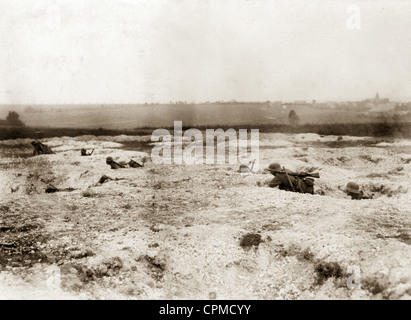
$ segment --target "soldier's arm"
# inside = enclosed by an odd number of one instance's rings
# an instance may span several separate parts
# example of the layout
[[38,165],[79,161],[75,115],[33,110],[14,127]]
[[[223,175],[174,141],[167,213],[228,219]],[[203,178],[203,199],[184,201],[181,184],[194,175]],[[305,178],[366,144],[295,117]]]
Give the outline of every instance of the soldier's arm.
[[268,185],[269,185],[269,187],[273,188],[279,186],[281,184],[281,180],[277,177],[274,178],[274,179],[270,181]]

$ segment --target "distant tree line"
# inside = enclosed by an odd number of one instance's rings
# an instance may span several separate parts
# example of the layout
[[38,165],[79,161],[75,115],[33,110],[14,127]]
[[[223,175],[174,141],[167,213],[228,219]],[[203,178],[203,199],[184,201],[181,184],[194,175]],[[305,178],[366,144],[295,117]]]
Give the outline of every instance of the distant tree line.
[[26,125],[20,120],[18,112],[10,111],[9,112],[5,120],[0,120],[0,124],[4,126],[20,127],[24,127]]
[[294,110],[293,109],[289,112],[288,117],[288,121],[291,126],[296,126],[300,124],[300,118]]
[[43,111],[44,110],[40,107],[26,106],[28,107],[24,108],[24,113],[42,113]]

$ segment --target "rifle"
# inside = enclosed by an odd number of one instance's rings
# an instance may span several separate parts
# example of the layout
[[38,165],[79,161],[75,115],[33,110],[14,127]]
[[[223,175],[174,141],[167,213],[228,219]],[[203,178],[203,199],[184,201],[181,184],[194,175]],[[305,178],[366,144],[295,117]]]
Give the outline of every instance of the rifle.
[[287,170],[283,167],[283,171],[284,171],[287,177],[289,183],[293,191],[297,191],[296,190],[289,177]]
[[252,171],[256,160],[254,159],[252,163],[252,165],[250,169],[251,173]]
[[48,154],[55,154],[55,152],[47,145],[43,143],[36,138],[35,140],[38,144],[38,147],[43,153]]
[[88,155],[92,155],[92,154],[94,151],[94,149],[92,149],[91,153]]
[[139,163],[131,159],[130,160],[129,165],[132,166],[134,166],[136,163],[138,166],[139,167],[143,167],[144,165],[144,161],[142,166],[140,163]]
[[251,168],[246,165],[240,165],[239,173],[240,172],[247,172],[242,170],[240,170],[246,168],[250,171],[248,172],[255,173],[252,171],[256,160],[255,159],[251,162],[251,160],[249,163],[252,163]]
[[[283,170],[285,173],[289,183],[293,191],[303,192],[301,185],[301,180],[297,178],[303,178],[308,177],[319,178],[319,173],[300,173],[288,172],[284,166],[283,169]],[[289,177],[289,175],[296,177],[296,180],[297,186],[294,186]]]
[[287,174],[294,176],[302,178],[307,177],[316,178],[320,178],[318,171],[317,173],[290,173],[290,172]]
[[[320,178],[319,174],[318,172],[314,173],[295,173],[291,171],[287,171],[283,166],[283,172],[284,172],[288,175],[290,175],[296,177],[303,178],[307,177],[316,178]],[[268,169],[264,169],[264,171],[272,173],[272,171]]]

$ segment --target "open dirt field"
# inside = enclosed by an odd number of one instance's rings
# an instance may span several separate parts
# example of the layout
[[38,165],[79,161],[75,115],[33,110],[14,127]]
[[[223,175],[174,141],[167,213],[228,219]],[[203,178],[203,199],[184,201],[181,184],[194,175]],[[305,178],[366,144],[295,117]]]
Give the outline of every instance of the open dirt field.
[[[321,136],[314,134],[260,134],[260,151],[259,168],[256,173],[238,173],[238,165],[156,165],[150,161],[142,168],[111,170],[104,160],[110,155],[117,161],[140,160],[151,153],[150,136],[136,136],[56,138],[44,140],[57,154],[32,157],[30,139],[0,141],[0,298],[5,299],[411,299],[411,140],[377,140],[371,137]],[[293,193],[267,187],[259,183],[273,178],[262,170],[275,160],[291,170],[317,167],[321,177],[315,183],[315,195]],[[358,182],[366,193],[373,194],[372,200],[351,200],[341,191],[349,180]],[[96,149],[91,157],[80,157],[80,148]],[[44,192],[49,184],[66,191],[51,193]],[[114,178],[103,183],[98,182],[102,174]],[[350,289],[346,283],[361,285]]]

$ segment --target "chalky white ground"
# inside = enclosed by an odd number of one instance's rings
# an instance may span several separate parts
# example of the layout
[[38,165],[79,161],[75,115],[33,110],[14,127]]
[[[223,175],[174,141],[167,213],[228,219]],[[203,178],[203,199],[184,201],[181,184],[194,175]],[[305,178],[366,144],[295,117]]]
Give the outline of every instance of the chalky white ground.
[[[408,139],[361,147],[330,148],[315,146],[312,142],[338,141],[336,136],[269,134],[260,133],[260,159],[257,173],[239,174],[237,165],[158,165],[148,162],[144,168],[111,170],[104,160],[109,154],[117,161],[140,160],[146,153],[122,150],[122,142],[127,140],[150,139],[150,137],[98,137],[56,138],[44,140],[57,154],[25,158],[0,158],[0,204],[9,208],[9,213],[20,214],[22,221],[31,215],[44,225],[44,231],[51,238],[39,246],[46,252],[63,251],[68,252],[65,258],[52,263],[62,269],[61,286],[52,288],[48,284],[50,263],[38,263],[29,268],[7,266],[0,273],[0,299],[206,299],[213,297],[222,299],[411,299],[411,186],[410,173],[411,143]],[[261,170],[275,160],[291,170],[318,166],[320,175],[314,187],[325,194],[305,195],[257,186],[257,182],[271,178]],[[329,262],[337,262],[345,273],[352,266],[360,268],[361,289],[349,290],[346,285],[348,273],[341,280],[332,276],[319,285],[315,265]],[[124,262],[119,272],[86,282],[81,282],[72,263],[96,270],[105,260],[118,256]],[[376,193],[373,200],[351,201],[341,190],[348,181],[356,181],[367,191],[367,186],[380,185],[395,191],[392,196]],[[239,245],[241,238],[248,233],[259,233],[263,240],[258,247],[247,250]],[[43,193],[48,181],[58,188],[77,188],[74,192]],[[95,185],[103,174],[124,179]],[[96,149],[91,157],[80,157],[80,148]],[[373,138],[344,136],[343,141],[365,141]],[[0,142],[7,144],[31,144],[29,139]],[[95,255],[80,257],[69,253],[79,253],[89,250]],[[26,178],[40,169],[38,180]],[[6,224],[5,213],[1,213],[0,224]],[[310,252],[311,258],[300,258],[303,252]]]

